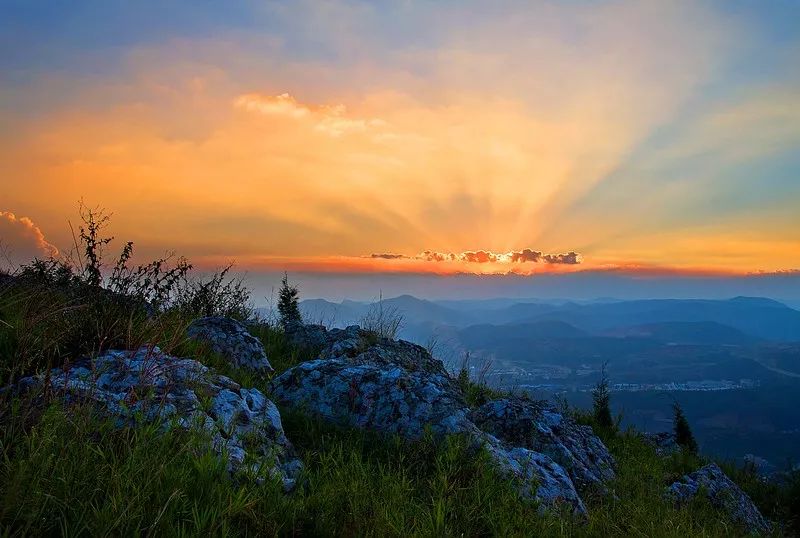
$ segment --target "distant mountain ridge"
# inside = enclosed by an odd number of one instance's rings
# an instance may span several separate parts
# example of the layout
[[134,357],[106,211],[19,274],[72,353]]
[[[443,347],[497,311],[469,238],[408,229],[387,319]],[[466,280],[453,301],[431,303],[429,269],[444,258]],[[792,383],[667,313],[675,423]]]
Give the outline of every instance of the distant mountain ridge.
[[665,343],[680,344],[698,344],[741,345],[752,344],[763,340],[752,336],[732,327],[715,322],[701,321],[699,322],[666,322],[637,325],[624,327],[606,332],[607,336],[625,337],[652,338]]
[[[670,332],[686,340],[690,331],[696,335],[692,341],[702,341],[703,331],[717,338],[727,338],[733,343],[743,343],[749,339],[792,342],[800,340],[800,311],[772,299],[756,297],[737,297],[725,300],[693,299],[658,299],[627,301],[606,300],[593,302],[537,302],[532,299],[497,299],[469,301],[431,301],[407,295],[383,299],[383,308],[395,310],[404,317],[406,327],[413,331],[415,327],[430,324],[462,328],[475,325],[535,324],[542,322],[562,322],[586,333],[598,335],[616,334],[622,336],[644,331],[655,331],[657,338],[666,338]],[[359,322],[369,311],[370,303],[345,300],[337,304],[320,298],[301,301],[301,310],[308,321],[334,326],[342,326]],[[692,323],[708,325],[679,325]]]

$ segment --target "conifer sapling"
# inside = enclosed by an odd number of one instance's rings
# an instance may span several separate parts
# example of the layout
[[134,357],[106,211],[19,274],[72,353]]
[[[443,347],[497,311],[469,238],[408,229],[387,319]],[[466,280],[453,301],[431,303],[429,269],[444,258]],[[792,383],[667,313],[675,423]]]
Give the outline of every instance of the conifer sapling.
[[279,295],[278,308],[281,326],[285,327],[291,323],[303,321],[299,308],[298,302],[299,292],[297,287],[289,284],[288,279],[288,275],[286,272],[282,280]]
[[606,364],[603,364],[601,371],[601,378],[592,390],[593,410],[594,419],[599,427],[612,428],[614,424],[610,408],[610,385],[606,371]]
[[676,443],[680,446],[692,453],[697,453],[698,449],[697,443],[690,428],[688,421],[685,416],[681,407],[676,401],[673,404],[674,422],[674,432]]

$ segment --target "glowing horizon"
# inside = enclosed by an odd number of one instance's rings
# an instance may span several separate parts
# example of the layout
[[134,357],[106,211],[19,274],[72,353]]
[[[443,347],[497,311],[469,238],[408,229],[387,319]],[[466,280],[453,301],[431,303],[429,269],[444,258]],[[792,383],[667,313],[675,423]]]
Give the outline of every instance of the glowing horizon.
[[638,273],[737,275],[798,270],[800,262],[800,37],[791,24],[793,6],[714,2],[576,2],[567,4],[401,3],[380,6],[362,2],[232,3],[225,11],[181,1],[167,8],[146,2],[115,8],[87,0],[49,9],[2,7],[3,47],[16,54],[0,56],[3,82],[0,92],[0,239],[18,258],[70,248],[68,219],[75,218],[79,198],[114,212],[112,235],[135,242],[142,258],[174,250],[204,267],[235,260],[243,270],[295,270],[328,273],[530,274],[617,270]]

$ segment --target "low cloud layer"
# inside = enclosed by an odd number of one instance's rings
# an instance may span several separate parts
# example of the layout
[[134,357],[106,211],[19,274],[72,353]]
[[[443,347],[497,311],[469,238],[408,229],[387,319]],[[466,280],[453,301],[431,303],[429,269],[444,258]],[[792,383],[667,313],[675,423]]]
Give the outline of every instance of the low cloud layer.
[[526,248],[522,250],[503,253],[496,253],[484,250],[472,251],[465,251],[460,253],[442,252],[427,250],[416,256],[407,256],[402,254],[388,253],[373,253],[369,257],[375,259],[397,260],[398,259],[419,260],[438,263],[447,262],[479,263],[477,264],[494,263],[508,264],[527,263],[562,264],[569,265],[581,264],[582,259],[579,253],[573,252],[562,254],[548,254]]
[[17,265],[29,262],[34,258],[41,258],[58,255],[58,249],[46,240],[42,231],[27,217],[18,217],[13,213],[0,211],[0,264],[4,265],[8,264]]
[[287,93],[276,95],[264,95],[256,93],[251,93],[238,96],[234,102],[234,106],[241,109],[270,116],[284,117],[299,121],[309,121],[313,126],[314,130],[332,137],[339,137],[346,134],[364,132],[374,128],[384,126],[385,122],[376,118],[353,118],[348,115],[346,107],[342,104],[330,105],[308,105],[298,102],[294,97]]
[[377,259],[386,259],[390,260],[395,259],[404,259],[409,258],[403,254],[383,253],[374,253],[370,255],[370,258]]

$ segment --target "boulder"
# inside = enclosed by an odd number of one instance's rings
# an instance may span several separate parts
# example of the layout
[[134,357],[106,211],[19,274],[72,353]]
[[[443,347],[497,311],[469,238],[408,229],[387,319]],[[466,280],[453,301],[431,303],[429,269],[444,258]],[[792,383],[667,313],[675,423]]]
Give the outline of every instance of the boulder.
[[199,427],[209,435],[213,449],[226,456],[229,470],[233,473],[247,469],[259,473],[266,470],[269,475],[280,479],[287,491],[293,488],[302,468],[301,462],[295,457],[293,447],[285,435],[277,407],[258,390],[243,388],[227,377],[219,375],[195,360],[176,358],[161,352],[157,347],[143,347],[136,351],[109,351],[92,360],[82,361],[67,369],[53,369],[48,375],[22,379],[17,388],[28,390],[34,387],[45,388],[68,402],[92,402],[100,412],[117,419],[120,426],[136,424],[137,420],[158,421],[166,429],[172,427],[188,428]]
[[678,504],[685,504],[700,495],[705,496],[713,506],[727,513],[731,520],[740,525],[750,533],[763,534],[769,533],[771,529],[769,522],[765,519],[747,494],[742,491],[722,470],[717,464],[709,464],[675,482],[667,489],[666,496]]
[[[377,338],[355,327],[340,331],[313,331],[314,342],[324,341],[319,359],[302,363],[288,370],[273,380],[273,397],[280,403],[336,423],[401,436],[408,439],[420,439],[428,428],[436,436],[464,435],[474,449],[485,449],[501,473],[515,479],[523,496],[538,501],[543,508],[565,507],[577,514],[585,515],[586,510],[568,471],[549,454],[538,450],[527,440],[535,438],[532,431],[521,431],[526,428],[550,431],[550,442],[540,444],[571,465],[575,476],[588,482],[591,476],[600,481],[613,476],[612,461],[599,439],[592,437],[590,429],[564,422],[560,415],[549,409],[548,416],[531,414],[531,421],[505,427],[502,416],[495,417],[495,428],[484,429],[473,420],[478,417],[486,418],[484,425],[489,424],[490,406],[480,414],[469,409],[459,388],[442,364],[421,347],[408,342]],[[517,427],[521,435],[503,438],[502,433]],[[603,450],[594,459],[583,452],[593,449]]]
[[325,326],[313,324],[305,324],[301,322],[291,321],[284,326],[284,331],[289,343],[296,347],[314,350],[315,352],[320,350],[329,345],[328,340],[328,332]]
[[261,341],[250,334],[245,325],[233,319],[221,317],[205,317],[193,321],[187,329],[187,337],[207,344],[212,351],[224,357],[238,368],[245,368],[263,373],[272,373],[273,369],[270,364]]
[[670,432],[659,432],[655,433],[643,433],[642,437],[644,441],[655,449],[657,455],[662,456],[668,456],[676,452],[680,451],[680,447],[677,443],[674,433]]
[[744,457],[744,462],[746,467],[763,478],[767,478],[773,476],[778,472],[778,468],[776,466],[766,459],[757,455],[751,454],[746,454]]
[[342,358],[356,364],[397,365],[408,371],[415,371],[419,370],[440,376],[449,381],[450,377],[442,362],[433,358],[425,348],[407,341],[380,337],[355,325],[342,329],[335,328],[330,330],[321,325],[305,325],[294,322],[286,329],[290,342],[294,345],[308,349],[315,349],[321,359]]
[[509,397],[488,402],[471,413],[472,421],[482,430],[493,435],[510,446],[523,447],[548,456],[564,468],[579,491],[605,491],[604,482],[615,478],[614,460],[606,447],[589,426],[579,425],[573,420],[560,414],[551,403],[541,400],[537,401],[522,397]]
[[459,433],[473,426],[467,417],[468,410],[461,395],[451,390],[449,380],[441,376],[434,376],[419,372],[409,372],[398,366],[355,364],[345,359],[320,359],[301,363],[273,380],[272,396],[280,403],[305,410],[330,421],[402,436],[411,439],[422,438],[426,425],[439,434]]

